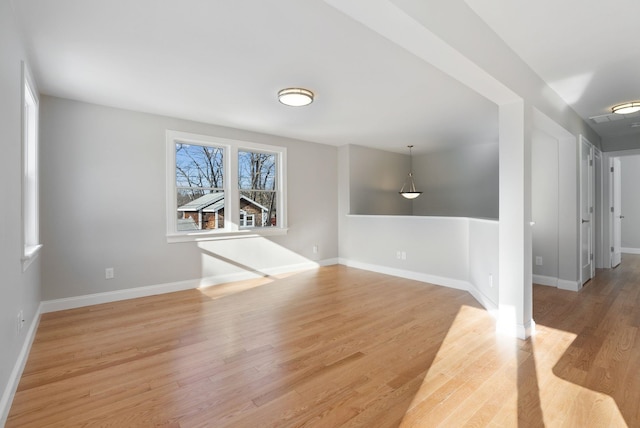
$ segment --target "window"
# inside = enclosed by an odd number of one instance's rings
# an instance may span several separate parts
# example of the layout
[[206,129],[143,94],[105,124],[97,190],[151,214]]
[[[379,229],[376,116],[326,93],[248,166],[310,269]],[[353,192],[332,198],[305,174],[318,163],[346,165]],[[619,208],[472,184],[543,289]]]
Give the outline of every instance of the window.
[[246,211],[241,210],[240,213],[240,226],[243,227],[253,227],[255,224],[255,217],[253,214],[249,214],[248,215]]
[[169,242],[179,242],[238,237],[249,234],[270,235],[286,233],[285,180],[286,148],[173,131],[167,131],[167,238]]
[[22,227],[23,249],[22,259],[23,271],[25,271],[38,254],[41,246],[39,239],[39,215],[38,172],[38,101],[37,92],[24,62],[22,68],[22,150],[23,154],[22,169]]
[[241,209],[251,218],[243,224],[241,215],[241,226],[256,226],[254,220],[257,215],[259,222],[257,226],[262,227],[277,226],[277,211],[276,168],[277,162],[275,153],[239,150],[238,155],[238,184]]

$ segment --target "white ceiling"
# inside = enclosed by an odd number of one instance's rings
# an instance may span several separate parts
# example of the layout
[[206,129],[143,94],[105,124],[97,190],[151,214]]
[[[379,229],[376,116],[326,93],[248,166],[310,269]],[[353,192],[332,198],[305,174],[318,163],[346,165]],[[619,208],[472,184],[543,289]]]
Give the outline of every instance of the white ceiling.
[[[319,0],[243,0],[239,1],[185,0],[178,1],[132,0],[22,0],[15,3],[24,25],[36,79],[43,93],[72,99],[278,135],[333,145],[358,144],[406,153],[406,145],[413,144],[416,152],[453,145],[497,141],[497,106],[427,63]],[[301,86],[316,92],[316,102],[305,108],[286,107],[277,101],[276,91],[289,86]]]
[[[42,93],[99,104],[182,118],[334,145],[357,144],[404,153],[407,144],[414,144],[416,153],[458,145],[497,141],[497,106],[418,57],[320,0],[109,0],[20,0],[13,3],[22,21],[36,79]],[[640,6],[638,0],[540,0],[522,3],[511,0],[466,0],[470,7],[584,118],[606,114],[614,104],[640,98],[640,44],[632,37],[620,37],[633,34]],[[277,90],[291,86],[303,86],[317,93],[315,102],[306,108],[289,108],[276,101]],[[603,137],[635,132],[628,120],[590,125]]]
[[616,115],[616,121],[597,124],[588,118],[610,114],[613,106],[629,101],[640,100],[640,46],[637,35],[638,19],[640,15],[640,3],[636,0],[539,0],[526,2],[509,0],[466,0],[467,4],[545,81],[604,139],[635,134],[640,136],[640,128],[629,126],[635,122],[640,122],[640,114],[624,116]]

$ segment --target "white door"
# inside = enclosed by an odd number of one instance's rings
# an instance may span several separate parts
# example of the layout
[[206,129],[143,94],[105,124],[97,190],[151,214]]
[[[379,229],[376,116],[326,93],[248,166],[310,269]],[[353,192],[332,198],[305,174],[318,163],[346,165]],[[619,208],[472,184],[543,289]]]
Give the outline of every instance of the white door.
[[592,230],[593,204],[593,147],[584,137],[580,137],[580,143],[580,212],[581,216],[580,229],[580,254],[581,276],[582,285],[591,279],[593,270],[593,244],[592,240],[593,236]]
[[612,164],[611,179],[612,185],[613,203],[611,211],[612,213],[612,226],[613,244],[611,250],[612,250],[611,267],[615,267],[621,263],[621,221],[623,217],[621,213],[621,163],[619,158],[613,158],[611,164]]
[[602,221],[603,217],[603,208],[606,204],[603,205],[603,157],[601,151],[594,147],[594,196],[594,205],[593,224],[592,226],[594,234],[593,243],[594,243],[593,247],[594,259],[592,277],[595,277],[595,269],[605,267],[604,259],[605,255],[603,251],[604,246],[603,241],[603,225]]

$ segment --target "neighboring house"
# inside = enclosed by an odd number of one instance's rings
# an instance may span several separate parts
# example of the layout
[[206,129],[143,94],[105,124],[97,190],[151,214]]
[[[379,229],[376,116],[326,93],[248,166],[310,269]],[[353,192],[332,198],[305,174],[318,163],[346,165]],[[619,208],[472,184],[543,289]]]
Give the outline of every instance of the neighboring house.
[[[204,195],[179,207],[178,208],[178,231],[185,231],[224,228],[224,219],[225,199],[223,191]],[[269,209],[249,198],[241,195],[240,198],[240,212],[239,227],[261,227],[268,226]]]

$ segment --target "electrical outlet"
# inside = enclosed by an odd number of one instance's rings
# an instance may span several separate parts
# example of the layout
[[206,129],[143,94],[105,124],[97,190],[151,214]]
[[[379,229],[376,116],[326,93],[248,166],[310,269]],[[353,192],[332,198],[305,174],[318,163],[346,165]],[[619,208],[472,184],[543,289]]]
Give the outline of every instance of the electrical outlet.
[[406,260],[407,256],[405,251],[402,251],[401,254],[401,258],[402,260]]
[[401,254],[402,254],[400,250],[397,250],[396,253],[396,257],[397,259],[401,259]]
[[537,266],[541,266],[543,265],[543,261],[541,256],[536,256],[535,259],[535,263]]
[[313,253],[316,254],[318,253],[319,249],[318,250],[318,246],[319,245],[315,244],[313,246]]
[[114,277],[114,268],[106,268],[105,271],[105,279],[113,279]]

